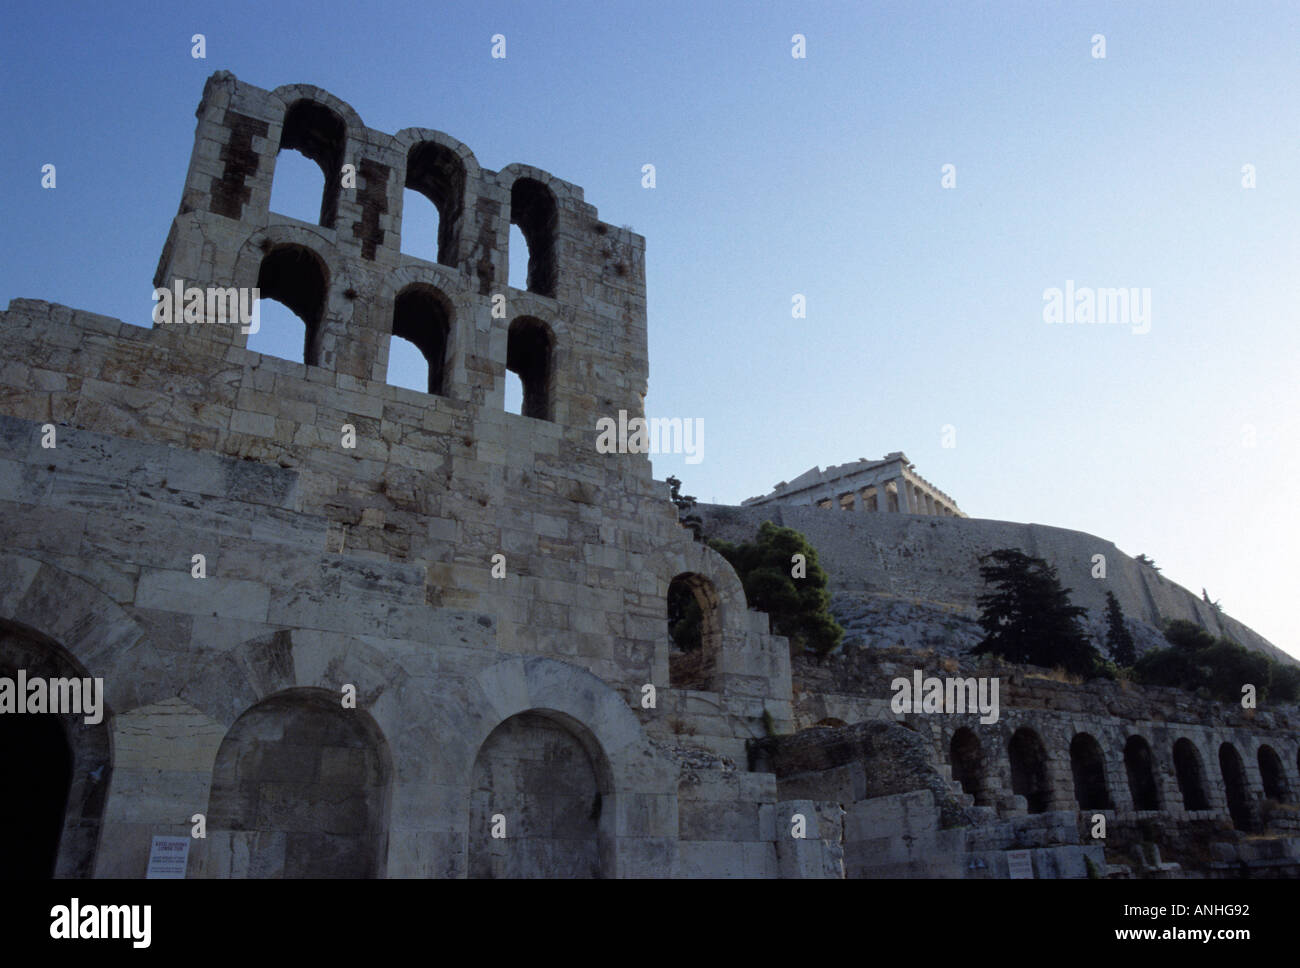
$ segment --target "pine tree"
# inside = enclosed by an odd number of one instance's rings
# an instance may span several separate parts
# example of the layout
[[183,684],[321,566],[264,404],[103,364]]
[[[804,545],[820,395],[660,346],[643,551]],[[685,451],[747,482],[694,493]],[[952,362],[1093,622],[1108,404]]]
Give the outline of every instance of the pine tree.
[[1108,623],[1107,644],[1114,662],[1121,667],[1131,667],[1136,661],[1136,651],[1133,639],[1125,624],[1123,612],[1114,593],[1108,590],[1106,594]]
[[1071,673],[1087,676],[1097,674],[1102,660],[1078,621],[1087,610],[1069,603],[1069,589],[1062,588],[1055,569],[1042,559],[1031,557],[1016,549],[999,549],[981,557],[980,573],[986,583],[996,586],[996,591],[980,595],[977,601],[981,609],[979,623],[986,633],[984,639],[971,650],[972,654],[994,654],[1016,663],[1062,668]]
[[[720,540],[710,540],[708,544],[727,559],[740,577],[749,607],[769,613],[773,632],[788,637],[792,654],[809,651],[823,656],[841,643],[844,632],[829,611],[830,595],[827,573],[819,565],[816,551],[802,533],[790,528],[780,527],[769,521],[762,524],[754,542],[735,544]],[[805,574],[797,578],[793,576],[792,560],[795,555],[803,555]]]

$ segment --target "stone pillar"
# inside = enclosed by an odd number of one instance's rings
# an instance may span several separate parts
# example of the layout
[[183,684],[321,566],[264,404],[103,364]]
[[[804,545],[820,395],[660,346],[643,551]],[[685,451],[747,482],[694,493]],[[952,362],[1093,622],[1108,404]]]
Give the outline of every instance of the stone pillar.
[[900,476],[897,480],[897,485],[899,500],[899,507],[898,509],[900,513],[911,513],[911,497],[909,493],[909,485],[906,478]]
[[935,501],[932,494],[928,493],[924,493],[925,503],[925,513],[932,516],[936,515]]

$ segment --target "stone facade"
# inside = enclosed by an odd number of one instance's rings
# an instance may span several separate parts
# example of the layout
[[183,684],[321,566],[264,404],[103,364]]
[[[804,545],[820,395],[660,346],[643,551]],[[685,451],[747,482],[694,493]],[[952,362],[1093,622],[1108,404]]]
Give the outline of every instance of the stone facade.
[[[154,283],[164,289],[258,287],[304,320],[305,363],[249,353],[243,327],[210,321],[139,326],[38,301],[15,299],[0,317],[1,610],[4,669],[61,670],[103,679],[109,711],[101,724],[68,729],[74,778],[55,870],[62,875],[142,877],[153,836],[190,833],[194,814],[206,815],[207,832],[190,853],[191,876],[428,876],[574,874],[656,876],[709,871],[776,876],[774,778],[723,771],[768,724],[792,725],[788,647],[748,605],[733,570],[681,528],[645,454],[598,454],[595,421],[623,410],[640,416],[647,380],[643,238],[600,220],[577,187],[524,164],[489,172],[456,140],[432,130],[373,131],[332,94],[304,85],[265,91],[218,72],[203,90],[191,166]],[[712,590],[714,629],[698,690],[672,687],[664,615],[668,584],[683,575]],[[267,210],[277,153],[291,146],[320,161],[327,174],[320,224],[307,224]],[[441,211],[438,264],[399,252],[404,185],[422,190]],[[389,342],[400,328],[429,358],[432,394],[385,385]],[[510,224],[521,225],[531,250],[528,292],[505,286]],[[524,415],[503,411],[503,383],[509,367],[525,385]],[[684,774],[678,749],[683,739],[712,765]],[[504,840],[482,829],[496,814],[505,817]],[[355,186],[331,173],[353,165]]]
[[[939,723],[900,723],[882,702],[878,668],[843,681],[801,661],[793,674],[788,645],[749,604],[732,567],[683,528],[645,454],[598,452],[597,420],[641,413],[648,376],[643,238],[600,220],[578,187],[523,164],[489,172],[455,139],[430,129],[376,132],[333,95],[306,85],[266,91],[219,72],[204,87],[190,170],[153,282],[169,292],[260,290],[303,320],[302,363],[249,352],[246,332],[204,302],[190,320],[160,317],[151,328],[32,299],[13,299],[0,323],[0,675],[103,679],[104,718],[0,716],[0,749],[17,757],[30,796],[5,798],[5,828],[31,831],[31,856],[0,859],[20,876],[143,877],[153,836],[193,834],[189,877],[723,876],[1005,875],[1007,847],[1031,845],[1040,876],[1082,876],[1100,848],[1083,841],[1061,748],[1079,730],[1103,743],[1081,785],[1091,791],[1099,774],[1119,811],[1129,793],[1114,746],[1134,731],[1151,747],[1157,814],[1253,829],[1266,801],[1300,790],[1292,719],[1218,723],[1207,710],[1068,709],[1024,687],[1009,700],[1004,722],[977,728],[978,756]],[[318,224],[269,211],[277,155],[288,147],[320,163],[325,181]],[[400,253],[404,186],[424,194],[440,214],[437,263]],[[683,581],[705,613],[700,651],[675,653],[665,625],[669,587]],[[427,394],[385,384],[392,337],[413,341],[430,365]],[[1193,744],[1208,782],[1203,810],[1179,800],[1169,776],[1189,773],[1178,740]],[[505,285],[510,225],[520,226],[530,251],[526,291]],[[1241,751],[1231,797],[1214,787],[1216,743]],[[1025,726],[1039,732],[1038,760],[1001,759]],[[523,414],[504,412],[506,371],[524,384]],[[924,571],[916,562],[894,566],[898,583]],[[934,517],[932,527],[987,524]],[[1282,758],[1258,770],[1265,744]]]

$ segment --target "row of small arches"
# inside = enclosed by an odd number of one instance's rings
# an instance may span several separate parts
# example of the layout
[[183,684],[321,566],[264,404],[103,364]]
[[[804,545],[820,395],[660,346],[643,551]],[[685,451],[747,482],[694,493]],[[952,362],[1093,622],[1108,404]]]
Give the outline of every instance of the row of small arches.
[[[324,318],[331,281],[327,264],[307,246],[295,244],[274,245],[262,258],[256,283],[262,299],[258,331],[248,335],[248,350],[320,366]],[[457,316],[452,302],[435,284],[412,281],[397,292],[393,304],[387,383],[437,395],[448,395],[453,361],[452,337]],[[539,419],[554,420],[553,378],[556,337],[550,325],[534,316],[520,315],[511,320],[508,331],[505,406],[508,411]],[[301,355],[293,347],[293,333],[300,322],[302,329]]]
[[[1149,743],[1139,735],[1129,736],[1122,751],[1130,802],[1121,804],[1111,791],[1102,748],[1093,735],[1081,732],[1074,735],[1069,750],[1075,800],[1080,810],[1108,810],[1122,807],[1142,811],[1167,809],[1155,771],[1155,760]],[[1006,749],[1013,794],[1024,796],[1030,814],[1050,810],[1054,792],[1044,744],[1036,731],[1024,726],[1012,735]],[[978,735],[967,726],[954,731],[949,748],[953,777],[978,805],[989,805],[996,799],[989,782],[986,756]],[[1242,759],[1233,743],[1224,741],[1218,749],[1219,771],[1231,818],[1239,829],[1253,829],[1259,824]],[[1182,736],[1172,744],[1171,754],[1178,785],[1186,811],[1213,810],[1206,768],[1200,752],[1190,739]],[[1280,803],[1293,802],[1295,795],[1280,756],[1270,745],[1260,745],[1257,756],[1264,797]],[[1296,768],[1300,772],[1300,752]]]
[[[347,125],[337,111],[312,99],[295,100],[286,111],[277,156],[270,203],[270,211],[335,229],[347,140]],[[467,197],[470,180],[460,153],[436,141],[417,141],[407,151],[404,170],[397,172],[403,186],[402,205],[398,221],[402,253],[458,269],[465,213],[473,209]],[[507,284],[548,297],[555,297],[557,204],[553,190],[537,179],[521,176],[512,181],[511,194]]]

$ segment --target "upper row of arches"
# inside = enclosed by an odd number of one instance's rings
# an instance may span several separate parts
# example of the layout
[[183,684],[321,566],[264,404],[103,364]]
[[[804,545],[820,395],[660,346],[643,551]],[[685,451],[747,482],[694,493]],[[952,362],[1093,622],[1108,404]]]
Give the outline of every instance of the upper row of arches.
[[[336,229],[345,162],[358,164],[358,178],[377,178],[376,170],[366,171],[347,146],[365,130],[356,114],[342,102],[318,89],[296,86],[273,92],[287,102],[278,146],[269,210]],[[473,186],[479,182],[480,168],[469,149],[443,133],[424,128],[408,128],[393,137],[393,147],[404,155],[396,173],[404,192],[400,210],[392,214],[406,253],[457,269],[471,254],[462,248],[462,238],[470,234],[466,215],[474,211]],[[507,250],[507,284],[554,299],[557,285],[556,238],[558,211],[557,193],[563,193],[564,185],[528,165],[510,165],[498,175],[511,185]],[[386,184],[378,202],[378,211],[389,211]],[[389,168],[377,167],[387,183]]]

